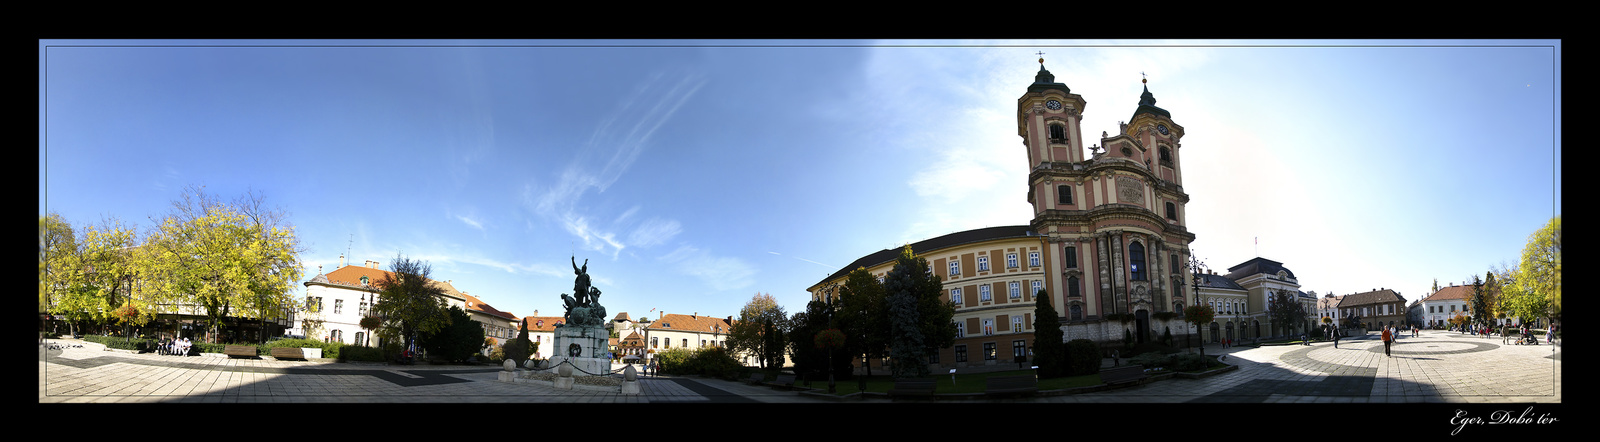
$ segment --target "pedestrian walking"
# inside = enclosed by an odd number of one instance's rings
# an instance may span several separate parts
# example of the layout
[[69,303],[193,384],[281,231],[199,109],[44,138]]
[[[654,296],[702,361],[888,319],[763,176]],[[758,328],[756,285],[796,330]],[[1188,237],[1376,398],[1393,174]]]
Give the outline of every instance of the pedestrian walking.
[[1553,340],[1557,329],[1557,325],[1552,323],[1547,330],[1547,344],[1553,344]]
[[1391,345],[1390,341],[1391,335],[1389,328],[1383,328],[1381,332],[1381,338],[1383,342],[1384,346],[1385,356],[1392,357],[1390,350]]
[[1336,327],[1332,332],[1332,336],[1334,345],[1336,349],[1338,348],[1339,334],[1339,333]]

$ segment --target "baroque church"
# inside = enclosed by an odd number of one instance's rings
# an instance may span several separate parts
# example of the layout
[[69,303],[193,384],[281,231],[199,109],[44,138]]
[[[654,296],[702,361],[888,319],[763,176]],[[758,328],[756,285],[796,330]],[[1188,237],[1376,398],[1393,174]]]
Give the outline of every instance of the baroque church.
[[1085,322],[1129,314],[1136,340],[1144,343],[1165,330],[1152,327],[1152,315],[1163,312],[1181,313],[1185,303],[1185,288],[1192,277],[1187,265],[1195,235],[1185,228],[1185,207],[1190,198],[1182,188],[1180,141],[1185,129],[1173,121],[1170,112],[1159,107],[1146,86],[1130,119],[1113,135],[1102,132],[1098,145],[1086,145],[1080,122],[1087,102],[1045,69],[1041,58],[1041,68],[1026,93],[1018,99],[1018,131],[1027,150],[1030,167],[1028,199],[1035,212],[1031,227],[1055,258],[1046,273],[1062,289],[1049,292],[1065,295],[1051,299],[1067,319],[1068,337],[1076,327],[1091,339],[1110,340],[1120,337],[1103,335],[1122,327],[1116,323],[1101,328]]
[[[1169,329],[1179,341],[1187,330],[1180,313],[1193,297],[1189,246],[1196,236],[1185,228],[1185,206],[1190,201],[1182,186],[1181,139],[1185,131],[1145,87],[1129,119],[1113,134],[1102,132],[1097,144],[1088,145],[1081,124],[1087,101],[1045,69],[1042,57],[1037,75],[1017,101],[1017,128],[1029,163],[1026,198],[1034,210],[1029,224],[962,231],[911,244],[915,254],[927,259],[944,284],[945,296],[957,304],[955,316],[958,334],[954,348],[940,349],[931,362],[940,367],[1008,363],[1025,355],[1032,342],[1034,298],[1042,289],[1061,316],[1067,340],[1120,341],[1130,329],[1138,342],[1157,340]],[[900,250],[884,250],[866,255],[809,288],[814,299],[830,300],[850,272],[861,267],[880,277],[890,270]]]

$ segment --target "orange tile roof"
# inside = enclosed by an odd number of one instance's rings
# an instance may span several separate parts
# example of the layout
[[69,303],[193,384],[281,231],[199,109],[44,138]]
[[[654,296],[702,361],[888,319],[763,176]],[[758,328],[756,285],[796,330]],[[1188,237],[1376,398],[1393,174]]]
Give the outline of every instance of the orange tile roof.
[[728,333],[732,325],[729,320],[725,318],[705,316],[673,314],[665,314],[646,327],[647,329],[717,333]]
[[529,332],[553,332],[556,324],[564,323],[564,317],[530,316],[517,319],[518,323],[516,326],[520,329],[522,320],[526,320]]
[[1472,297],[1472,286],[1466,285],[1459,286],[1443,287],[1433,294],[1425,298],[1424,301],[1464,300]]
[[[348,265],[323,275],[327,282],[331,284],[366,290],[379,291],[377,285],[386,277],[392,277],[393,273],[385,270],[353,265]],[[455,289],[448,281],[440,281],[429,279],[430,284],[443,290],[447,296],[464,300],[464,294]],[[360,279],[364,276],[368,278],[368,285],[362,285]]]
[[462,295],[466,301],[466,305],[468,310],[478,311],[487,314],[508,320],[516,320],[517,318],[508,312],[501,311],[475,297],[463,293]]
[[[392,277],[392,273],[384,270],[352,265],[348,265],[325,274],[329,283],[357,288],[365,288],[378,291],[377,284],[386,277]],[[368,277],[368,285],[363,286],[360,281],[363,276]]]

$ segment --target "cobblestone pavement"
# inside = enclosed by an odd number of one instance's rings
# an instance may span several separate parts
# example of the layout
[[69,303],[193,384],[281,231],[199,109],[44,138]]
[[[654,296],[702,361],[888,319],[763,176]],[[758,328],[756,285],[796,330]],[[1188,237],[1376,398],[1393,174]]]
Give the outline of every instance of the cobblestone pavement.
[[[50,340],[65,348],[40,350],[39,403],[727,403],[824,403],[832,401],[798,393],[705,378],[641,377],[641,395],[622,394],[619,388],[591,386],[559,389],[542,382],[501,382],[497,368],[483,367],[372,364],[238,359],[214,356],[186,357],[107,351],[101,345],[74,340]],[[1423,331],[1419,337],[1402,337],[1386,357],[1376,335],[1308,346],[1207,347],[1206,354],[1225,354],[1224,361],[1239,366],[1238,370],[1200,379],[1167,379],[1133,387],[1085,394],[1043,395],[1025,401],[1059,403],[1172,403],[1195,402],[1278,403],[1561,403],[1560,345],[1517,346],[1503,344],[1501,340],[1441,331]]]
[[262,359],[235,359],[218,356],[167,356],[106,350],[102,345],[75,340],[50,340],[61,349],[40,348],[39,403],[775,403],[820,401],[797,393],[700,378],[649,377],[640,379],[641,394],[621,394],[619,387],[577,386],[571,389],[558,389],[545,382],[500,382],[498,368],[424,365],[411,366]]
[[1333,342],[1253,348],[1207,348],[1207,354],[1225,354],[1224,361],[1241,367],[1236,371],[1201,379],[1170,379],[1130,388],[1096,393],[1040,398],[1044,402],[1127,403],[1219,402],[1232,403],[1561,403],[1561,345],[1508,345],[1497,337],[1478,337],[1449,331],[1421,331],[1417,337],[1403,336],[1391,348],[1388,357],[1377,334],[1341,339],[1336,348]]

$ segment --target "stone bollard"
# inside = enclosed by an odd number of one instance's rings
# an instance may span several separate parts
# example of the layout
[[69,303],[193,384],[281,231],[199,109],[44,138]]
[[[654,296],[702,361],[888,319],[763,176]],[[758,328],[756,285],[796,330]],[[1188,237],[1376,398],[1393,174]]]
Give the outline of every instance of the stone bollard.
[[516,362],[507,358],[502,364],[503,370],[498,373],[499,380],[505,382],[515,382],[515,376]]
[[632,365],[627,365],[623,371],[623,382],[621,388],[621,393],[633,395],[641,394],[641,388],[638,381],[636,371]]
[[554,387],[560,389],[572,389],[575,383],[575,380],[572,375],[572,368],[571,364],[562,364],[557,370],[558,376],[554,382]]

